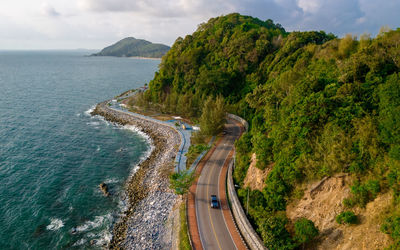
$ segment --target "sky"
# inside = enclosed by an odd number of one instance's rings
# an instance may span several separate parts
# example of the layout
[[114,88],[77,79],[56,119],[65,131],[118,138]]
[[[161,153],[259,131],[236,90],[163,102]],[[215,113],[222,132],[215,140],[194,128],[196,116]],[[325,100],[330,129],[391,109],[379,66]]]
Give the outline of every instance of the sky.
[[7,1],[3,0],[0,4],[0,50],[41,49],[100,49],[128,36],[144,39],[154,42],[172,45],[178,36],[183,37],[194,32],[200,23],[207,22],[210,18],[235,12],[245,15],[250,15],[263,20],[271,19],[280,24],[288,31],[324,30],[328,33],[331,32],[340,37],[348,33],[359,35],[363,33],[368,33],[375,36],[383,25],[393,29],[400,27],[400,0],[43,0],[19,0]]

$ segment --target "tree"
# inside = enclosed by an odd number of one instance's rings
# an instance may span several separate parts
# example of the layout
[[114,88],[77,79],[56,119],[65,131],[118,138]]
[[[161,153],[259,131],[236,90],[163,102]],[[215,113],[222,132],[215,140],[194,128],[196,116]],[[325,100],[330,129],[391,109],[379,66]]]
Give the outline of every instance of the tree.
[[315,238],[319,234],[318,229],[317,229],[312,221],[305,218],[301,218],[296,221],[294,225],[295,233],[295,240],[304,247],[304,244],[310,241]]
[[216,135],[223,130],[226,119],[225,107],[224,100],[222,96],[218,96],[215,101],[213,99],[210,95],[205,102],[202,110],[202,114],[200,118],[200,122],[201,132],[206,135]]
[[256,161],[256,167],[263,170],[264,169],[273,161],[273,156],[272,152],[273,140],[269,138],[264,134],[260,132],[259,132],[252,136],[253,137],[251,141],[254,148],[254,151],[256,154],[257,163]]
[[380,136],[382,141],[390,146],[390,150],[389,155],[395,159],[400,160],[400,96],[400,74],[394,74],[389,77],[385,84],[380,85],[379,92],[380,103],[379,104],[379,116]]
[[357,216],[352,212],[350,211],[345,211],[336,216],[336,222],[339,224],[356,224],[358,220]]
[[[364,206],[382,191],[390,187],[394,190],[396,200],[400,201],[400,167],[392,165],[400,159],[400,29],[382,32],[375,39],[363,34],[358,41],[352,34],[340,39],[324,32],[287,32],[270,20],[266,22],[236,13],[211,19],[200,26],[196,32],[176,41],[172,48],[163,59],[153,81],[149,83],[148,98],[151,104],[163,99],[166,108],[185,115],[193,110],[193,117],[200,118],[202,136],[215,134],[222,130],[225,115],[217,103],[216,97],[221,94],[221,107],[225,102],[230,112],[240,115],[248,121],[250,130],[236,145],[236,165],[233,175],[235,182],[242,186],[250,164],[251,153],[256,153],[258,167],[271,166],[261,197],[260,193],[250,199],[249,218],[270,249],[290,248],[294,240],[285,231],[285,223],[275,215],[285,210],[294,190],[302,183],[343,172],[349,172],[361,182],[352,186],[352,196],[343,202],[347,205]],[[300,243],[313,236],[310,224],[308,235],[300,230],[296,238]],[[269,217],[257,216],[258,211],[267,211]]]
[[349,56],[352,52],[354,52],[357,46],[357,44],[356,37],[351,35],[352,34],[346,34],[346,36],[342,39],[341,39],[339,43],[338,52],[340,57],[345,58]]
[[194,173],[191,171],[186,170],[188,171],[184,171],[177,173],[173,173],[170,177],[170,188],[175,190],[176,193],[182,195],[186,193],[189,189],[195,177]]
[[273,214],[262,212],[257,219],[257,223],[260,229],[262,238],[265,245],[267,247],[270,249],[292,249],[294,248],[292,240],[289,233],[286,229],[286,225],[288,221],[286,217],[281,214]]

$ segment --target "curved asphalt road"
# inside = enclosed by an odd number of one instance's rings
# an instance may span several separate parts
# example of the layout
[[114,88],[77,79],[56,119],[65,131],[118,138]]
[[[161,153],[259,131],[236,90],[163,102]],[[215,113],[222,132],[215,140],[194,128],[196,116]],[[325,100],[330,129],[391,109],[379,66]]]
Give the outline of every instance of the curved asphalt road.
[[241,132],[239,126],[231,120],[228,120],[226,126],[227,134],[222,138],[221,142],[217,145],[215,150],[205,164],[197,183],[197,186],[195,196],[195,205],[198,227],[201,243],[204,249],[238,249],[235,244],[229,231],[223,214],[223,210],[230,210],[225,201],[219,209],[214,209],[210,207],[210,196],[213,194],[217,195],[219,202],[223,191],[221,190],[219,181],[222,168],[229,154],[233,148],[235,140],[239,137]]

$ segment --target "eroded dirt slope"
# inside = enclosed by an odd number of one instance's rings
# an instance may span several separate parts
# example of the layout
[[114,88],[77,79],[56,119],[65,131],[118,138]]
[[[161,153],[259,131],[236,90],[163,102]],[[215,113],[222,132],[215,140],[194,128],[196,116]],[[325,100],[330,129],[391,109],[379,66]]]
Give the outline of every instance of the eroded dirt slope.
[[391,204],[391,194],[387,193],[379,196],[373,201],[369,203],[365,209],[358,208],[352,209],[359,219],[358,225],[338,225],[335,220],[336,215],[345,210],[342,201],[350,195],[349,182],[350,184],[350,177],[343,174],[327,178],[317,182],[308,185],[301,200],[290,203],[287,208],[287,216],[293,222],[300,217],[304,217],[313,221],[320,232],[319,239],[307,248],[313,249],[383,249],[392,242],[389,236],[380,231],[380,220],[381,213]]
[[265,181],[269,172],[271,171],[272,167],[270,166],[263,170],[258,169],[256,166],[257,161],[255,152],[254,154],[253,152],[250,165],[245,178],[244,181],[244,186],[246,187],[250,187],[251,190],[257,190],[255,189],[262,191],[262,189],[266,186]]

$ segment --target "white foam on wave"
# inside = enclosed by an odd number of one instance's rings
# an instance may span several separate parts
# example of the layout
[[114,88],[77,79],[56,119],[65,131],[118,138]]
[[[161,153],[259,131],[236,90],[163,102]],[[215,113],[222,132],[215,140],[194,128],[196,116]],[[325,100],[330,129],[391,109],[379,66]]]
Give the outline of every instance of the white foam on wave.
[[110,242],[112,238],[112,234],[108,230],[104,230],[97,236],[99,237],[96,241],[95,245],[98,246],[102,246],[106,245]]
[[149,157],[154,149],[154,146],[152,140],[150,136],[143,132],[137,127],[133,125],[126,125],[122,127],[136,133],[143,137],[150,145],[149,149],[143,154],[139,160],[139,163],[134,165],[131,172],[131,176],[136,173],[139,168],[139,165],[145,160]]
[[150,146],[148,150],[141,156],[138,163],[136,164],[132,164],[132,169],[130,175],[131,176],[132,176],[139,170],[140,166],[140,164],[148,158],[151,154],[154,149],[154,148],[153,144],[150,144]]
[[100,124],[100,122],[96,121],[91,122],[85,123],[88,125],[95,126],[99,126]]
[[118,182],[120,181],[116,178],[108,178],[110,179],[106,179],[104,182],[104,183],[109,184],[119,183]]
[[88,110],[84,112],[85,115],[90,116],[91,116],[91,114],[94,110],[96,106],[97,105],[92,105],[94,106],[91,106]]
[[74,247],[81,246],[87,242],[87,240],[83,238],[79,240],[72,245]]
[[124,152],[125,150],[126,149],[122,147],[116,150],[114,151],[117,153]]
[[151,143],[152,141],[150,137],[150,136],[143,132],[137,127],[133,125],[123,125],[125,126],[121,126],[125,129],[129,130],[138,134],[143,137],[148,141]]
[[[139,162],[131,164],[131,168],[130,175],[128,179],[133,177],[132,176],[139,170],[140,166],[140,164],[148,158],[151,154],[155,147],[154,146],[152,140],[150,136],[143,132],[137,127],[133,125],[126,125],[124,126],[116,125],[116,128],[121,129],[126,129],[136,133],[143,137],[149,144],[150,146],[144,154],[140,157]],[[119,202],[118,207],[121,214],[128,209],[128,197],[129,197],[125,191],[122,195],[121,199]]]
[[83,224],[79,226],[76,227],[76,231],[78,232],[82,232],[86,231],[91,230],[98,227],[102,225],[107,221],[107,222],[111,221],[112,215],[110,214],[105,214],[107,215],[100,216],[96,216],[94,220],[92,221],[87,221]]
[[54,231],[59,229],[63,227],[64,225],[63,221],[61,219],[55,218],[51,218],[51,222],[50,223],[46,228],[48,230],[50,230]]

